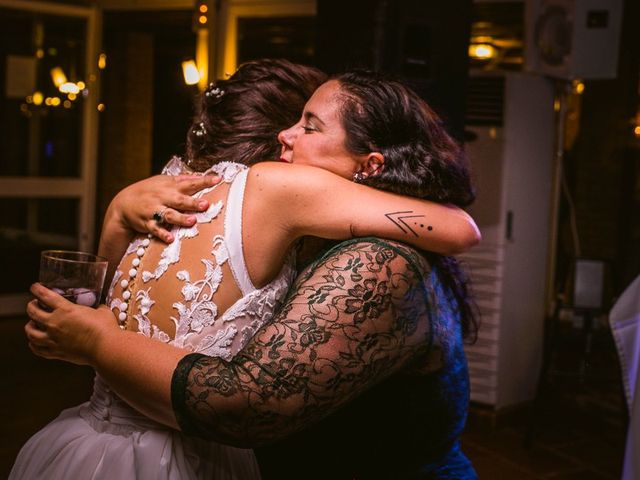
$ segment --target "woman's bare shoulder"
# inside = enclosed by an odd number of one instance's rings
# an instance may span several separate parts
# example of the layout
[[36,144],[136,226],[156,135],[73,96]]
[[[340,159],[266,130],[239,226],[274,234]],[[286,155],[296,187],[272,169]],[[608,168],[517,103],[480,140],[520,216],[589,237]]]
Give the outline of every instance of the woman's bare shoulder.
[[255,184],[259,185],[263,188],[272,188],[274,189],[285,188],[294,190],[299,189],[308,189],[316,185],[346,181],[337,175],[321,168],[307,165],[289,164],[291,163],[270,161],[268,162],[261,162],[250,167],[249,177]]

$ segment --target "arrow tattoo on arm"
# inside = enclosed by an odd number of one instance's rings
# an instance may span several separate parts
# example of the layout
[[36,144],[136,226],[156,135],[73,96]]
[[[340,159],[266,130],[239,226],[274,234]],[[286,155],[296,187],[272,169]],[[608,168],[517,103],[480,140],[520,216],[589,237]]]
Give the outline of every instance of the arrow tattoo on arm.
[[[424,215],[410,215],[414,213],[413,211],[399,211],[385,214],[385,216],[397,226],[404,233],[411,232],[414,236],[419,237],[418,233],[407,223],[406,219],[424,218]],[[419,223],[414,221],[413,224],[415,228],[423,228],[425,227],[424,223]],[[427,225],[427,230],[431,231],[434,228],[430,225]]]

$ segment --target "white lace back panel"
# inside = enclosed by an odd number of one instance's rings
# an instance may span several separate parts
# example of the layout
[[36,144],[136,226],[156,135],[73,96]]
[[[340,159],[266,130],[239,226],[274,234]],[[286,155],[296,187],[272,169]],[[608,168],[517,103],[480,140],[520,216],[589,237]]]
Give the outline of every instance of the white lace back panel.
[[[194,197],[206,197],[210,202],[210,208],[205,212],[196,214],[197,222],[192,228],[173,227],[175,241],[167,245],[157,240],[152,240],[135,277],[128,308],[128,328],[134,328],[143,335],[195,352],[230,359],[245,345],[258,329],[272,318],[274,311],[285,294],[294,276],[291,254],[276,279],[258,290],[252,284],[244,260],[242,241],[242,205],[248,167],[232,162],[224,162],[213,166],[207,173],[219,174],[223,180],[217,185],[197,193]],[[112,311],[117,312],[117,307],[123,303],[123,290],[119,281],[130,268],[136,253],[145,237],[141,236],[131,242],[116,271],[107,301]],[[184,173],[181,161],[173,159],[162,172],[172,176]]]

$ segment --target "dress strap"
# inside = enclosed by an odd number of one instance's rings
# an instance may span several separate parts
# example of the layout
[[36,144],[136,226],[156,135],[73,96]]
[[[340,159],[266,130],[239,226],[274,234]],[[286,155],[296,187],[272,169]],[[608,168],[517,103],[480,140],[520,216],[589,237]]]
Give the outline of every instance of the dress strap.
[[235,280],[243,295],[247,295],[256,289],[249,276],[244,258],[242,235],[242,211],[247,175],[250,169],[245,169],[237,173],[230,187],[228,194],[224,225],[226,244],[229,256],[229,264]]

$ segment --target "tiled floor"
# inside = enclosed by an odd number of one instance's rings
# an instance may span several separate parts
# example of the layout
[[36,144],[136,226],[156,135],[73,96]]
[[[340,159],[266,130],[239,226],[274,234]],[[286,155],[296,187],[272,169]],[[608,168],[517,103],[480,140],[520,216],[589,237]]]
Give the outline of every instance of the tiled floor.
[[[496,480],[523,480],[538,479],[571,480],[590,480],[619,479],[623,452],[626,419],[621,397],[617,363],[610,342],[605,332],[604,341],[594,343],[594,354],[588,371],[594,375],[582,382],[570,377],[553,377],[553,383],[545,389],[545,394],[534,418],[535,427],[532,448],[524,448],[524,436],[532,411],[524,411],[519,420],[510,420],[497,427],[488,427],[486,409],[476,406],[472,408],[471,420],[463,437],[463,448],[473,462],[481,479]],[[23,318],[12,319],[0,318],[0,336],[3,346],[0,350],[0,367],[2,383],[0,402],[0,478],[5,478],[20,447],[32,434],[57,415],[61,409],[80,403],[88,398],[91,389],[92,373],[91,369],[41,359],[32,355],[27,347],[22,330]]]

